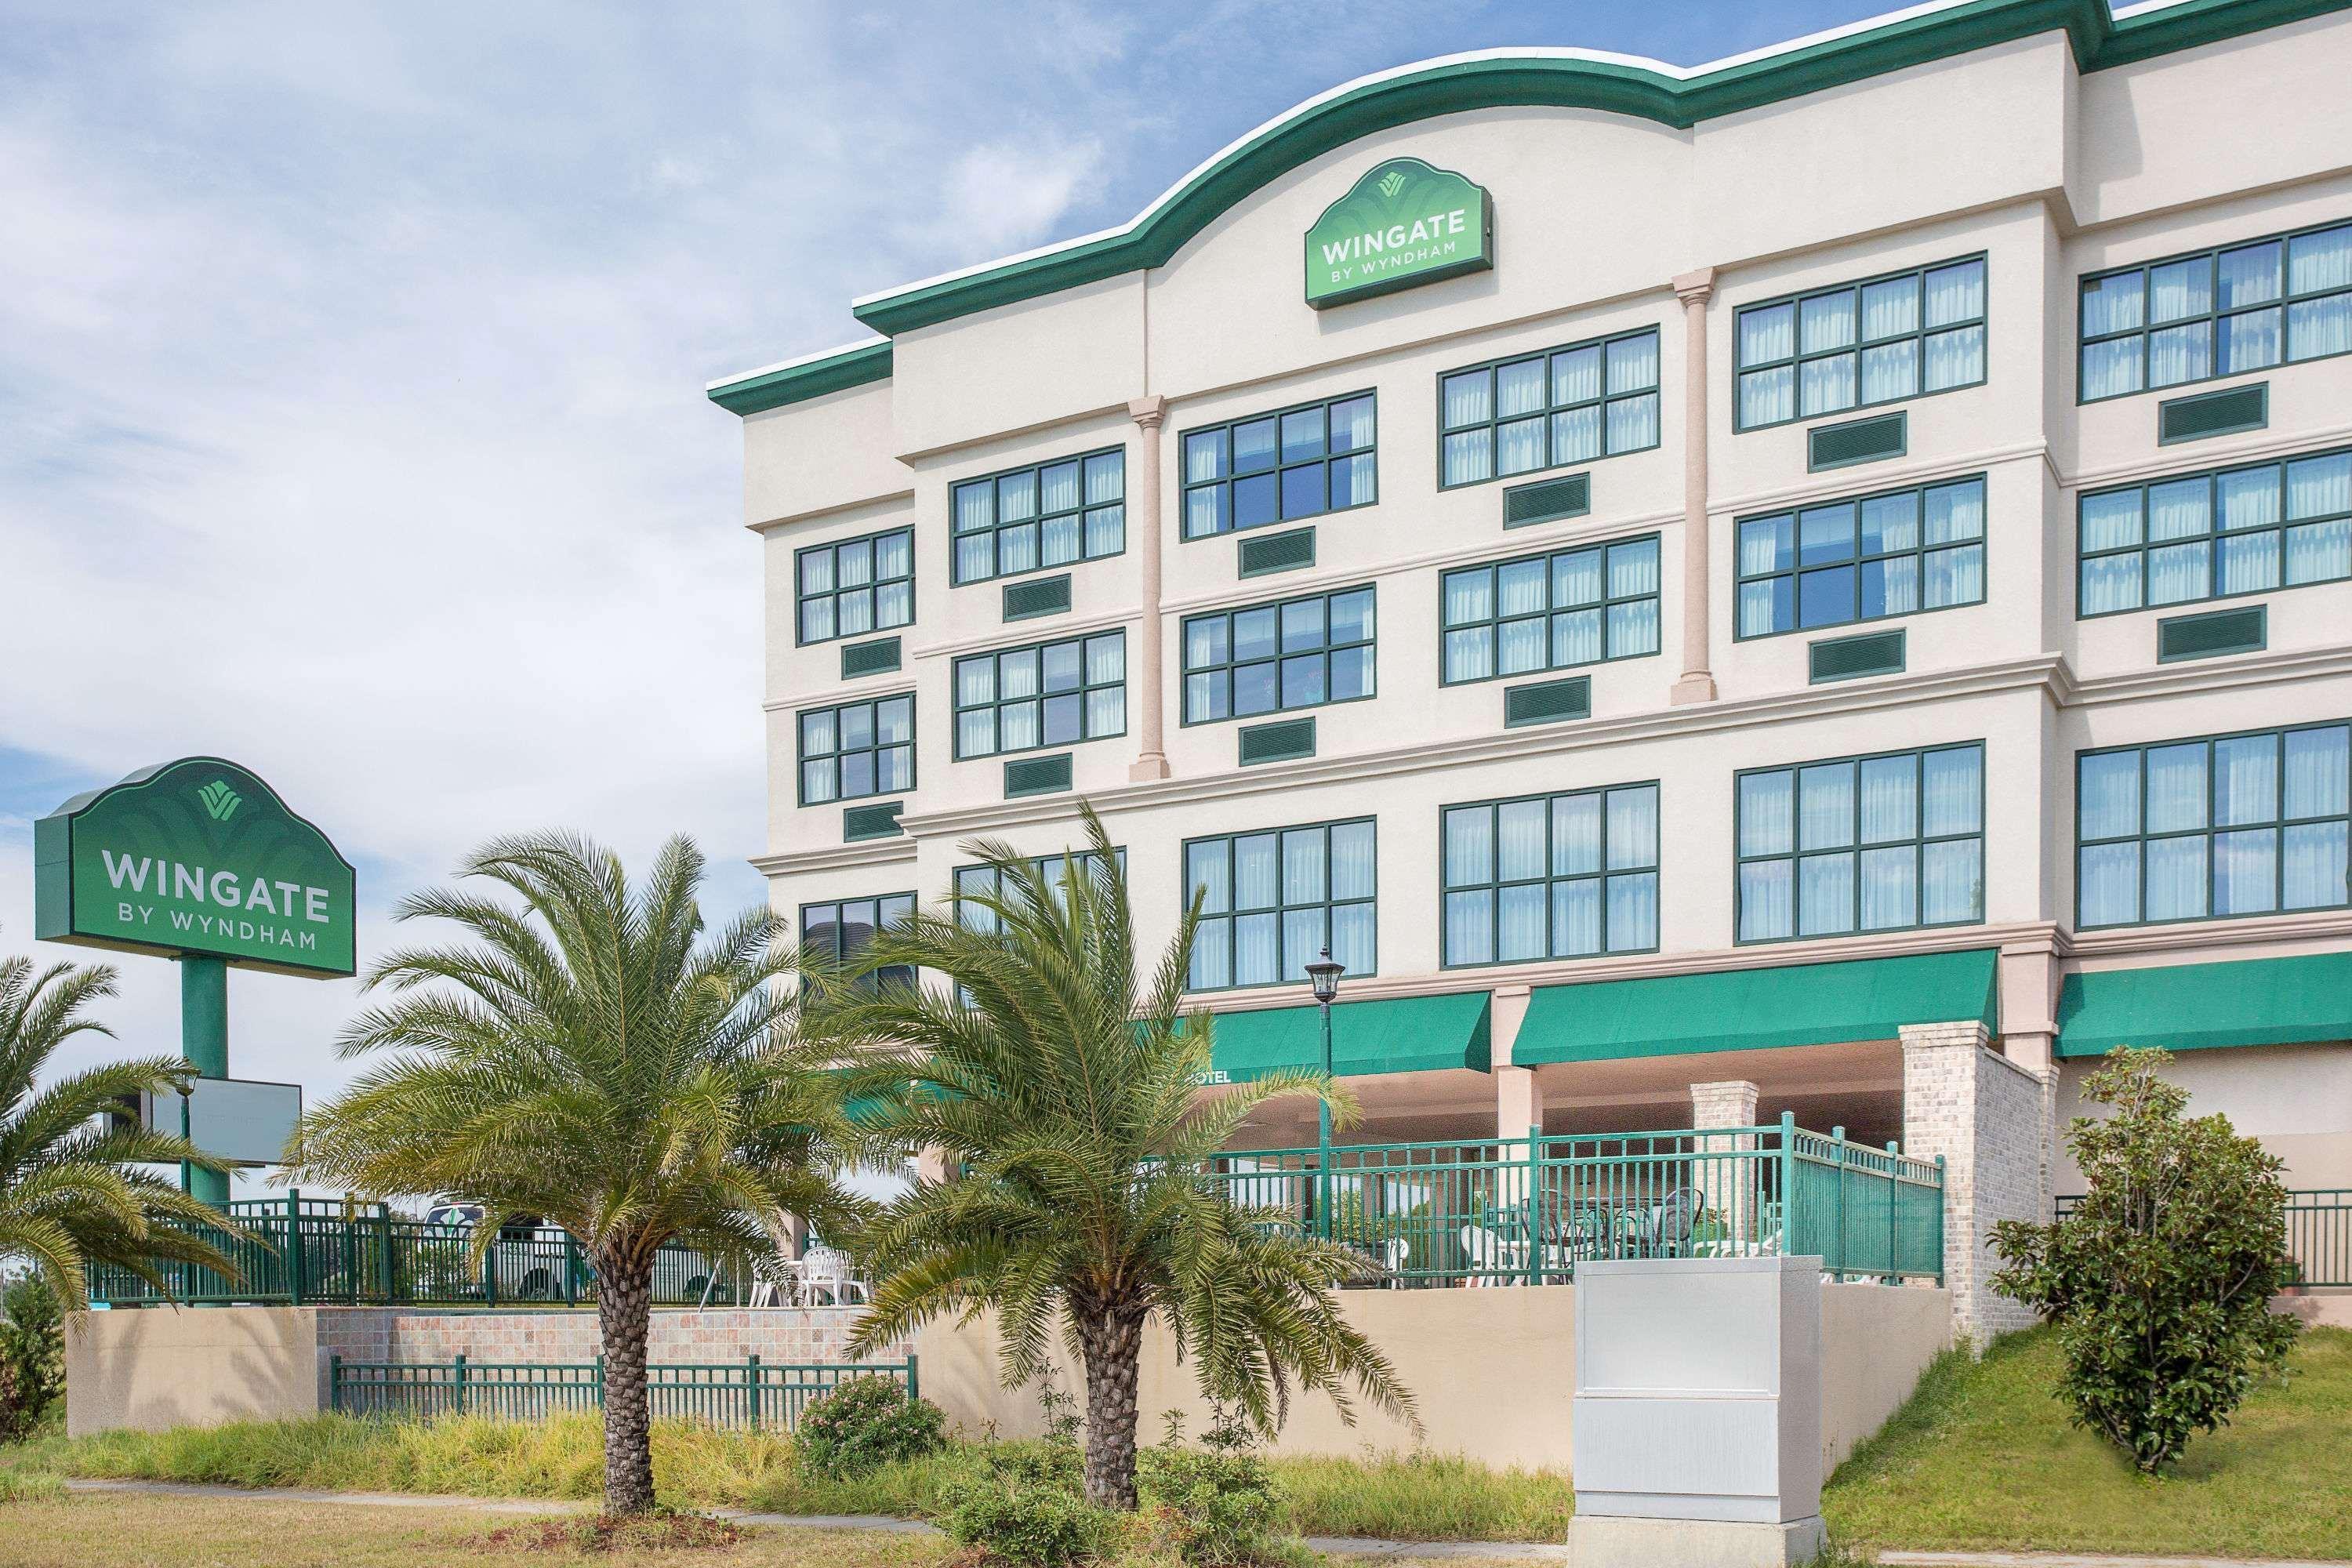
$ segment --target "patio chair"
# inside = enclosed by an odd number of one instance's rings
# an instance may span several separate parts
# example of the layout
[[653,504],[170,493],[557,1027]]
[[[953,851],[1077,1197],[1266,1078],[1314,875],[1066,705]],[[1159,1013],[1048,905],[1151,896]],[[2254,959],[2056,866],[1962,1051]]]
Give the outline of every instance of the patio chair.
[[812,1247],[802,1262],[802,1278],[804,1292],[812,1301],[817,1290],[824,1290],[831,1304],[842,1307],[868,1299],[865,1286],[854,1276],[847,1255],[831,1247]]
[[1672,1258],[1693,1256],[1692,1233],[1705,1207],[1705,1198],[1695,1189],[1681,1186],[1671,1191],[1650,1215],[1650,1242],[1652,1256]]

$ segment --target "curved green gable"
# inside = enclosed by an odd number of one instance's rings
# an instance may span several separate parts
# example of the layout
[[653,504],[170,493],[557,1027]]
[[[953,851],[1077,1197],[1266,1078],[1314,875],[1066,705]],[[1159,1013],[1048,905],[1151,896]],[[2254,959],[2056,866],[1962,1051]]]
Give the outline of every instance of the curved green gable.
[[352,975],[355,966],[355,873],[321,830],[289,809],[273,788],[248,769],[216,757],[190,757],[141,770],[113,785],[78,795],[36,824],[36,937],[46,940],[152,954],[212,956],[247,967],[315,977]]
[[[1893,18],[1813,44],[1685,77],[1622,61],[1501,54],[1437,62],[1367,80],[1272,122],[1201,169],[1130,225],[1091,239],[870,297],[853,309],[858,321],[887,336],[1162,265],[1219,216],[1277,178],[1353,141],[1419,121],[1486,108],[1538,106],[1588,109],[1629,115],[1677,128],[2052,31],[2064,31],[2081,71],[2096,71],[2347,8],[2352,0],[2192,0],[2117,19],[2104,0],[1968,0],[1945,9]],[[709,398],[740,415],[838,390],[844,354],[715,385]],[[888,374],[887,353],[858,363],[865,382]]]

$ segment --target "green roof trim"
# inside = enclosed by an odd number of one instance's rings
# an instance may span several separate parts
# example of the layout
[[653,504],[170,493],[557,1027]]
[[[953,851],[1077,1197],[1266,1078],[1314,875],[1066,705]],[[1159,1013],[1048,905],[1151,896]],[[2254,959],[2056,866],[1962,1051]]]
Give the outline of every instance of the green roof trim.
[[1514,1066],[1596,1061],[1895,1038],[1903,1025],[1979,1020],[1997,1032],[1996,949],[1967,951],[1546,986],[1536,989],[1510,1055]]
[[[1334,1072],[1340,1077],[1455,1069],[1488,1070],[1490,1060],[1490,993],[1481,992],[1444,995],[1405,997],[1337,1004],[1331,1009]],[[1212,1082],[1243,1083],[1278,1070],[1318,1071],[1322,1061],[1319,1008],[1310,1005],[1217,1014],[1213,1024]]]
[[761,412],[848,388],[888,379],[892,374],[893,344],[885,339],[798,360],[708,387],[708,399],[739,416]]
[[2352,952],[2077,973],[2066,977],[2060,995],[2057,1054],[2062,1058],[2097,1058],[2122,1045],[2170,1050],[2352,1040]]

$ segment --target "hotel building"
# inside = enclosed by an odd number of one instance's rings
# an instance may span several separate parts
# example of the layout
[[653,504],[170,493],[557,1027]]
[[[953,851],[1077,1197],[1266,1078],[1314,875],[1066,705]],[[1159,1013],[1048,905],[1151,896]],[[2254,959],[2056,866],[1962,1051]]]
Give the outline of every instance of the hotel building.
[[[1351,1142],[1434,1142],[1797,1123],[1945,1162],[1944,1273],[1963,1330],[2018,1321],[1985,1287],[1987,1230],[2080,1188],[2060,1135],[2096,1057],[2123,1042],[2179,1050],[2178,1080],[2284,1157],[2301,1193],[2352,1188],[2352,15],[2290,0],[2187,0],[2111,14],[2101,0],[1957,0],[1692,69],[1557,47],[1495,50],[1424,62],[1333,88],[1223,149],[1122,226],[856,300],[869,341],[716,383],[709,396],[743,421],[746,515],[766,558],[771,884],[776,907],[812,940],[853,947],[877,921],[964,886],[975,837],[1057,856],[1090,800],[1122,846],[1146,942],[1156,948],[1202,889],[1195,1000],[1217,1013],[1216,1077],[1320,1059],[1301,964],[1327,944],[1343,963],[1334,1055],[1363,1110]],[[1285,1113],[1253,1145],[1313,1143],[1312,1120]]]

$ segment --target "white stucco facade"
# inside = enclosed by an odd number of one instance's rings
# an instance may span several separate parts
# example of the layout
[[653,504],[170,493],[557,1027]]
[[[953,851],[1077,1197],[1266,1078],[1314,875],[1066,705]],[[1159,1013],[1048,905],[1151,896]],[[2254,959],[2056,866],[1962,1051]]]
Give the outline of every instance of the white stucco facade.
[[[1757,1112],[1881,1142],[1915,1136],[1898,1036],[1753,1048],[1732,1016],[1711,1050],[1518,1061],[1514,1033],[1531,990],[1650,977],[1968,951],[1998,952],[1991,1044],[2049,1093],[2004,1085],[1997,1113],[2042,1124],[1976,1142],[2021,1164],[1997,1184],[2011,1205],[2072,1189],[2056,1131],[2084,1072],[2056,1032],[2068,978],[2087,972],[2352,952],[2343,861],[2297,837],[2331,898],[2299,881],[2293,910],[2086,924],[2078,907],[2077,753],[2352,719],[2352,584],[2338,576],[2085,618],[2077,612],[2080,496],[2352,447],[2352,353],[2315,353],[2244,372],[2085,402],[2078,365],[2082,279],[2108,269],[2352,223],[2352,15],[2284,20],[2093,68],[2062,30],[1999,37],[1678,125],[1605,108],[1496,101],[1381,119],[1240,190],[1159,263],[1061,287],[971,283],[966,307],[891,331],[884,366],[810,395],[811,380],[745,404],[746,513],[766,566],[771,885],[778,911],[899,893],[942,900],[976,836],[1046,856],[1074,844],[1078,800],[1092,801],[1122,845],[1146,942],[1166,941],[1187,897],[1186,840],[1366,818],[1376,823],[1375,963],[1341,982],[1350,1000],[1485,991],[1494,997],[1486,1068],[1362,1076],[1365,1140],[1692,1126],[1692,1087],[1752,1082]],[[1742,772],[1980,744],[1980,858],[1966,918],[1743,942],[1739,902]],[[1442,812],[1456,805],[1652,784],[1656,787],[1655,937],[1629,950],[1470,965],[1449,948]],[[1738,414],[1742,307],[1981,258],[1982,374],[1971,384],[1746,429]],[[1743,521],[1981,477],[1981,601],[1742,637]],[[1656,443],[1484,483],[1442,484],[1443,377],[1464,367],[1654,329]],[[1655,652],[1446,684],[1444,574],[1464,567],[1655,537]],[[1319,310],[1301,299],[1301,237],[1369,169],[1410,155],[1489,192],[1496,234],[1492,268]],[[1374,396],[1376,502],[1187,539],[1187,432],[1365,392]],[[1186,618],[1370,586],[1376,605],[1371,698],[1188,724]],[[1017,576],[957,582],[954,487],[978,476],[1123,448],[1123,548]],[[1118,732],[1007,756],[958,757],[957,659],[1116,631],[1125,637]],[[2287,1157],[2297,1187],[2352,1185],[2352,1048],[2338,1037],[2187,1054],[2183,1079]],[[911,528],[912,621],[870,634],[802,640],[803,552]],[[803,804],[800,715],[904,694],[913,699],[912,787]],[[2263,422],[2197,439],[2159,440],[2160,405],[2260,384]],[[2159,621],[2260,606],[2260,647],[2161,660]],[[1853,466],[1815,468],[1810,444],[1823,427],[1899,414],[1900,451]],[[1900,631],[1899,671],[1816,682],[1813,644]],[[1507,528],[1507,489],[1589,474],[1588,508],[1559,520]],[[1507,690],[1584,678],[1588,716],[1509,726]],[[1311,718],[1313,754],[1242,766],[1239,730]],[[1244,577],[1240,545],[1311,527],[1311,562]],[[1006,761],[1066,756],[1070,787],[1008,799]],[[1220,1012],[1304,1003],[1295,968],[1285,984],[1202,992]],[[1006,588],[1067,576],[1067,610],[1008,622]],[[844,647],[896,637],[896,668],[845,678]],[[895,832],[852,838],[845,813],[895,802]]]

